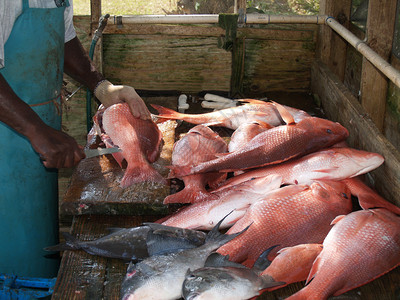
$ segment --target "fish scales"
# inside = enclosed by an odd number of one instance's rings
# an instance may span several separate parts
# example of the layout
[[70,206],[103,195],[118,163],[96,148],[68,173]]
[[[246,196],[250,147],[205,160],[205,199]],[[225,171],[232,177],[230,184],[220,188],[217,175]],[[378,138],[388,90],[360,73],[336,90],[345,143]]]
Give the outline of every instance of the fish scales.
[[386,273],[400,265],[400,217],[385,209],[379,209],[361,210],[336,218],[332,229],[323,242],[323,249],[315,261],[308,278],[308,285],[298,292],[287,299],[293,300],[298,299],[310,299],[311,295],[317,299],[326,299],[330,296],[337,296],[347,291],[369,282]]
[[243,262],[247,266],[251,266],[262,252],[268,248],[279,244],[271,253],[276,253],[279,249],[306,243],[321,243],[331,228],[330,222],[338,215],[349,213],[352,208],[350,194],[345,185],[338,183],[339,190],[326,183],[316,182],[309,186],[288,186],[275,191],[271,192],[267,198],[252,205],[245,214],[227,233],[233,233],[239,231],[246,226],[252,224],[247,232],[218,249],[218,253],[229,256],[232,261]]
[[259,134],[250,141],[248,145],[234,152],[222,156],[216,159],[202,163],[189,169],[182,168],[176,172],[184,175],[215,171],[234,171],[264,166],[278,163],[328,147],[348,137],[348,131],[338,123],[335,123],[325,119],[311,117],[303,120],[297,124],[280,126],[270,129]]

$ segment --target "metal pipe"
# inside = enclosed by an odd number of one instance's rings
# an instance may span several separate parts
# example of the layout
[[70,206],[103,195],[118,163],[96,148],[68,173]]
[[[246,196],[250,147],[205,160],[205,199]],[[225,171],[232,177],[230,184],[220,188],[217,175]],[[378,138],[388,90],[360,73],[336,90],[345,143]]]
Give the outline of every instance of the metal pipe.
[[[121,25],[124,23],[129,24],[202,24],[217,24],[220,16],[216,14],[193,14],[191,15],[136,15],[114,16],[111,20],[114,24]],[[246,14],[244,20],[246,24],[294,23],[301,24],[324,24],[328,16],[305,16],[299,15],[285,16],[261,14]]]
[[342,37],[350,44],[368,60],[378,69],[390,79],[396,86],[400,87],[400,72],[392,66],[367,45],[365,41],[361,40],[352,33],[346,28],[339,23],[334,19],[334,18],[330,17],[326,19],[326,24],[330,27]]

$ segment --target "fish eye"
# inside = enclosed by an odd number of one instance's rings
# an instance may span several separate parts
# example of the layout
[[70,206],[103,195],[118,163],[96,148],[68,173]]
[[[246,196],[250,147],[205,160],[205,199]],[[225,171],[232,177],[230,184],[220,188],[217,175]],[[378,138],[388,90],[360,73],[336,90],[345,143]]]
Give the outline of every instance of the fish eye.
[[326,132],[330,134],[332,134],[333,133],[331,129],[327,129]]

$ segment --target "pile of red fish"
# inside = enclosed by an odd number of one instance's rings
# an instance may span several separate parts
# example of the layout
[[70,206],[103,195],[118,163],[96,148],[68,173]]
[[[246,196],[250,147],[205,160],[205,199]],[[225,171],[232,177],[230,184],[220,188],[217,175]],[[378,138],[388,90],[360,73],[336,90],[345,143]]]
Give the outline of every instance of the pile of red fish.
[[[267,249],[272,248],[269,257],[273,262],[261,275],[286,284],[306,280],[307,285],[289,299],[327,299],[367,283],[397,267],[400,263],[400,208],[387,201],[366,185],[359,176],[379,167],[385,161],[381,155],[351,148],[344,143],[349,131],[338,123],[309,115],[303,111],[275,103],[249,99],[244,99],[243,105],[203,114],[184,114],[160,106],[152,105],[159,111],[158,120],[179,119],[197,125],[174,144],[169,177],[181,179],[185,185],[182,190],[165,198],[164,203],[189,203],[183,208],[159,221],[165,225],[194,229],[209,230],[220,220],[226,216],[220,228],[229,228],[227,234],[237,233],[250,225],[248,230],[218,249],[219,254],[229,255],[230,260],[252,267],[259,256]],[[127,161],[128,166],[121,185],[125,187],[140,181],[164,182],[164,178],[157,175],[150,165],[158,157],[160,149],[160,134],[154,122],[131,118],[127,107],[119,105],[111,111],[105,110],[103,117],[103,141],[107,140],[108,135],[122,150],[122,157],[116,157],[120,163],[123,158]],[[229,144],[208,126],[223,126],[234,130]],[[133,128],[128,136],[120,137],[121,127]],[[359,207],[353,208],[352,195],[358,198]]]
[[[246,99],[244,105],[204,114],[183,114],[155,105],[161,119],[180,119],[197,125],[174,144],[170,177],[182,179],[185,185],[183,190],[166,198],[164,203],[191,203],[175,213],[159,221],[165,225],[208,230],[221,218],[231,212],[222,225],[230,234],[239,232],[250,225],[246,232],[219,248],[218,252],[223,255],[229,255],[229,259],[250,267],[266,249],[274,247],[269,256],[273,263],[259,276],[268,276],[276,281],[289,283],[307,280],[307,285],[289,299],[326,299],[330,296],[336,296],[371,281],[397,267],[400,263],[400,208],[385,200],[369,187],[358,177],[380,166],[385,161],[381,155],[347,147],[345,141],[349,132],[340,124],[324,119],[310,116],[303,111],[283,106],[276,103]],[[223,126],[235,130],[228,146],[209,126]],[[352,195],[358,197],[360,208],[354,208],[351,199]],[[226,179],[231,173],[235,176]]]

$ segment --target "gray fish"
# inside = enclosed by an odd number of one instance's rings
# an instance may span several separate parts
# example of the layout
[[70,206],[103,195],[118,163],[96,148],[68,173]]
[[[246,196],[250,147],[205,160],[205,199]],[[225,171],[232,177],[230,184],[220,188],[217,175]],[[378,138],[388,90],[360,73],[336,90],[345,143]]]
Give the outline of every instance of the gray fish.
[[204,267],[196,270],[187,272],[182,288],[182,295],[185,300],[201,300],[205,299],[210,300],[232,300],[249,299],[260,295],[261,291],[268,288],[285,284],[284,282],[278,282],[274,281],[270,278],[259,275],[270,263],[266,258],[268,254],[273,247],[262,253],[252,268],[250,269],[238,263],[229,261],[229,257],[215,252],[208,257]]
[[152,256],[136,264],[132,263],[128,266],[126,275],[122,283],[121,290],[121,299],[126,300],[139,299],[143,300],[150,299],[179,299],[181,296],[182,284],[185,278],[186,271],[190,268],[196,269],[203,267],[209,254],[214,251],[222,245],[231,240],[246,230],[247,228],[240,232],[231,235],[221,234],[219,231],[219,227],[223,220],[221,220],[207,235],[205,244],[199,247],[165,255]]
[[145,223],[144,226],[140,226],[131,228],[114,228],[110,234],[92,241],[79,241],[70,234],[63,233],[66,241],[65,243],[45,248],[48,251],[83,250],[90,254],[95,255],[132,261],[140,260],[148,257],[154,255],[176,252],[197,247],[204,244],[206,236],[204,232],[179,228],[153,223]]

